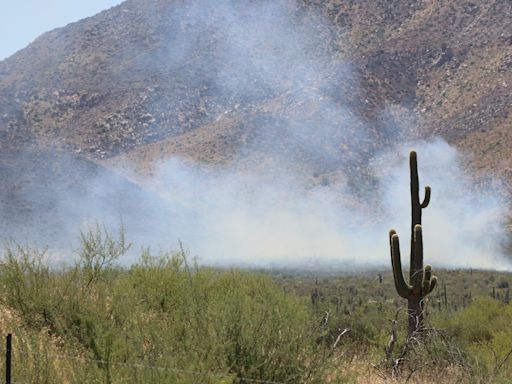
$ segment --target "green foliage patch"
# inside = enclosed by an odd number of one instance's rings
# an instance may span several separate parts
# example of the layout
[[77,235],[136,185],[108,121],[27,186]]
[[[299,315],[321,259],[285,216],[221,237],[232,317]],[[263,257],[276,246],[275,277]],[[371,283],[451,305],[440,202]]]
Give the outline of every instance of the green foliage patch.
[[[154,255],[147,249],[142,249],[136,263],[128,267],[119,266],[118,260],[129,248],[122,230],[116,237],[97,226],[81,236],[82,245],[73,264],[63,265],[51,264],[46,252],[19,246],[6,247],[0,263],[1,330],[14,333],[14,375],[16,382],[45,383],[198,383],[229,383],[262,382],[291,383],[355,382],[358,374],[349,368],[353,361],[363,361],[375,374],[407,378],[410,374],[429,378],[437,372],[458,372],[471,378],[469,382],[506,382],[512,378],[512,309],[508,303],[508,274],[489,271],[439,271],[439,290],[426,301],[426,323],[423,335],[413,340],[408,339],[406,311],[407,301],[396,295],[391,272],[370,272],[348,275],[306,275],[294,272],[262,272],[199,267],[184,250]],[[394,320],[396,325],[396,339],[391,352],[386,353],[385,348],[389,343]]]
[[[301,382],[310,383],[321,382],[326,361],[323,346],[315,341],[318,336],[314,311],[298,296],[285,293],[269,276],[236,270],[222,271],[190,265],[189,256],[182,250],[155,256],[144,249],[137,263],[128,268],[117,267],[115,261],[128,248],[121,233],[116,239],[98,228],[81,236],[82,244],[76,265],[51,269],[43,255],[21,247],[7,249],[0,267],[1,297],[5,305],[20,314],[25,328],[36,332],[46,331],[51,338],[61,340],[66,359],[74,358],[77,362],[67,367],[66,382],[128,382],[139,383],[236,382],[247,379],[294,383]],[[31,363],[16,367],[18,381],[34,382],[36,366],[41,360],[41,354],[47,356],[53,367],[58,358],[52,359],[52,351],[37,348],[29,338],[24,341],[26,351],[40,350],[29,354]],[[59,382],[49,374],[45,382]]]

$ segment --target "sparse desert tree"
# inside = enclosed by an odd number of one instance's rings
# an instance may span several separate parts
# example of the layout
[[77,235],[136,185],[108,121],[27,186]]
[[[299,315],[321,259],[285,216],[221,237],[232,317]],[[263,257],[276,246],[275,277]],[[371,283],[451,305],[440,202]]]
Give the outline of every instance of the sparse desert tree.
[[80,269],[83,273],[86,281],[86,286],[88,286],[98,278],[104,268],[111,266],[121,256],[127,252],[131,245],[125,241],[125,233],[124,226],[121,224],[117,240],[105,227],[102,228],[97,222],[95,228],[90,228],[85,232],[80,232],[80,240],[81,246],[78,252],[79,261],[78,262]]

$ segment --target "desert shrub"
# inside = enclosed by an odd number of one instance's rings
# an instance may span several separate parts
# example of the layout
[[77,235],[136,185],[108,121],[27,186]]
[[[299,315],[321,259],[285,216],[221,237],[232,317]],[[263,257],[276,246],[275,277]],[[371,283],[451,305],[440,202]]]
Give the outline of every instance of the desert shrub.
[[[137,263],[128,268],[116,267],[115,260],[126,249],[123,237],[115,238],[96,230],[82,236],[82,245],[76,265],[68,267],[51,267],[39,253],[23,248],[7,250],[0,268],[0,282],[5,305],[19,312],[24,321],[24,328],[36,333],[41,332],[59,341],[65,361],[74,360],[67,368],[66,382],[112,382],[127,381],[135,383],[201,382],[222,383],[237,382],[238,378],[307,383],[322,382],[326,348],[315,342],[319,332],[313,312],[304,299],[286,293],[267,276],[251,272],[213,270],[192,264],[184,250],[154,256],[144,250]],[[28,378],[43,363],[53,367],[59,358],[44,351],[32,357],[23,374]],[[49,368],[47,378],[52,383],[53,371]],[[41,350],[32,345],[27,351]]]
[[4,304],[19,311],[28,322],[32,322],[50,318],[56,303],[53,297],[51,290],[55,288],[50,269],[45,261],[46,255],[44,250],[40,250],[32,249],[18,245],[10,245],[5,250],[0,265],[0,285],[2,292],[1,298]]
[[185,266],[183,254],[179,253],[155,258],[146,255],[142,263],[131,267],[128,280],[134,288],[134,293],[145,308],[142,312],[151,313],[152,319],[169,319],[168,340],[162,346],[162,336],[156,334],[150,343],[157,349],[166,349],[168,345],[182,345],[187,352],[173,349],[168,352],[183,364],[193,362],[200,368],[205,364],[219,365],[237,376],[276,380],[289,380],[294,377],[298,379],[304,374],[309,374],[322,365],[317,361],[313,362],[318,347],[313,342],[316,333],[312,326],[312,315],[301,299],[286,294],[267,277],[253,273],[234,271],[220,272],[204,268],[197,268],[192,271]]
[[77,263],[78,269],[81,273],[86,285],[89,286],[94,280],[99,279],[106,270],[113,267],[115,262],[123,255],[127,252],[131,245],[125,242],[125,233],[123,225],[121,225],[117,238],[107,231],[105,227],[102,228],[97,222],[95,227],[80,233],[80,247],[77,253],[78,258]]
[[472,360],[472,368],[476,374],[489,376],[489,380],[497,381],[501,379],[508,380],[512,378],[512,362],[510,358],[512,354],[512,330],[510,326],[512,319],[512,307],[494,299],[486,297],[479,297],[465,309],[451,316],[439,321],[446,329],[449,334],[462,346],[467,350]]
[[453,336],[468,343],[479,343],[491,340],[494,334],[497,330],[505,328],[510,321],[507,317],[506,312],[506,306],[499,301],[484,297],[479,297],[471,304],[463,310],[456,313],[446,318],[443,324]]

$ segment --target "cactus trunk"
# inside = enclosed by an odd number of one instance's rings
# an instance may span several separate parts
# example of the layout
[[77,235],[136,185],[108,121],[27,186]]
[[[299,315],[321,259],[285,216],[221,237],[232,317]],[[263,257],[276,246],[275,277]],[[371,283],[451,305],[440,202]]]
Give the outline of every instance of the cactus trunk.
[[390,238],[391,258],[395,286],[399,295],[408,300],[408,326],[409,334],[421,330],[424,314],[424,297],[434,289],[437,279],[432,273],[430,265],[423,266],[423,242],[421,220],[421,210],[429,205],[431,192],[430,187],[425,187],[425,196],[423,202],[420,202],[419,195],[419,183],[417,167],[417,159],[416,152],[411,151],[410,156],[410,161],[411,183],[410,181],[412,214],[411,221],[411,239],[409,283],[406,282],[402,273],[399,238],[395,231],[391,230],[389,234]]
[[408,331],[409,335],[421,329],[423,321],[423,315],[422,300],[424,299],[419,296],[413,296],[408,299],[408,315],[409,313],[408,322]]
[[422,225],[422,209],[427,207],[430,201],[431,189],[429,186],[425,187],[425,196],[423,202],[420,203],[419,194],[419,181],[417,163],[417,155],[415,151],[410,151],[410,178],[411,206],[412,211],[411,222],[411,233],[410,256],[410,279],[411,283],[418,275],[423,267],[423,257],[420,261],[416,256],[416,252],[414,240],[414,235],[415,225]]

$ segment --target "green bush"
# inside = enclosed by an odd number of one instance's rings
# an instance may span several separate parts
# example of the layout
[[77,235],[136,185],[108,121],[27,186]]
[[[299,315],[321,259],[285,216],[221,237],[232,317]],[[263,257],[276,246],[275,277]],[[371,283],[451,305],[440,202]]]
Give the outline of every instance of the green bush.
[[[307,383],[322,382],[326,363],[324,346],[315,342],[319,332],[313,312],[303,299],[286,293],[267,276],[250,272],[220,271],[188,264],[188,257],[183,251],[155,256],[144,250],[137,263],[128,268],[117,266],[114,261],[126,250],[123,235],[116,239],[97,229],[81,236],[82,244],[76,266],[50,268],[43,254],[19,247],[7,250],[0,266],[0,282],[4,304],[20,313],[27,331],[48,333],[52,339],[59,340],[65,360],[74,355],[75,363],[67,366],[66,380],[72,382],[101,382],[111,383],[125,381],[136,383],[199,382],[225,383],[238,382],[236,378]],[[21,375],[31,379],[42,361],[56,365],[51,352],[45,349],[46,358],[34,354]],[[41,351],[35,345],[37,338],[26,338],[26,351]],[[49,383],[53,380],[48,372]]]
[[476,374],[490,376],[489,380],[512,379],[512,330],[509,326],[512,322],[512,307],[497,300],[487,297],[479,297],[465,309],[452,315],[440,320],[440,324],[445,327],[450,335],[469,352],[473,362],[472,366]]
[[[390,338],[391,324],[403,300],[395,298],[392,279],[386,274],[380,283],[375,273],[318,279],[291,274],[266,274],[253,271],[225,270],[200,267],[182,250],[154,256],[147,250],[142,250],[137,262],[129,267],[120,266],[117,259],[129,249],[122,230],[116,237],[97,226],[88,232],[81,234],[81,245],[74,264],[59,266],[50,263],[45,252],[18,246],[7,247],[0,263],[0,299],[3,305],[0,322],[15,335],[15,381],[37,383],[122,383],[244,383],[243,378],[289,383],[331,383],[355,380],[357,373],[350,368],[351,361],[372,362],[386,374],[435,376],[437,372],[455,370],[464,374],[471,373],[477,382],[509,382],[512,378],[512,332],[508,326],[512,321],[512,306],[487,297],[478,297],[461,310],[460,299],[454,282],[465,279],[464,271],[444,271],[448,283],[448,305],[427,307],[427,332],[411,342],[407,341],[405,310],[398,313],[397,341],[390,357],[385,355],[384,348]],[[474,278],[472,288],[481,294],[489,290],[481,278]],[[489,272],[471,271],[471,276],[492,277]],[[397,369],[390,370],[395,359],[401,359]],[[318,298],[312,301],[311,292],[318,292]],[[336,343],[338,336],[347,328],[341,339]]]

